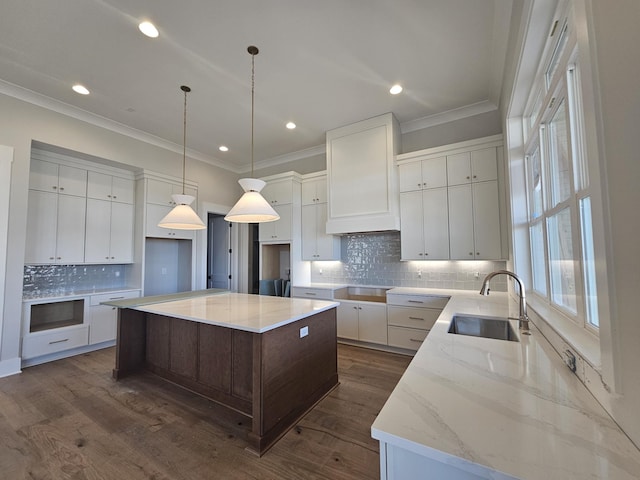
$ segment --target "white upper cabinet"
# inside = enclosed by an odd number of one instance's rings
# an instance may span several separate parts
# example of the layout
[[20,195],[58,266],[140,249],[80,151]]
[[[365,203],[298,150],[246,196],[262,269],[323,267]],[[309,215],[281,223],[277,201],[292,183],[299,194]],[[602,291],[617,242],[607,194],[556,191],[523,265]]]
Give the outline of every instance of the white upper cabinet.
[[91,171],[88,173],[87,196],[89,198],[132,204],[134,203],[134,180]]
[[[177,204],[173,201],[172,194],[182,194],[183,190],[183,184],[152,178],[146,178],[146,202],[145,207],[146,211],[145,222],[145,236],[149,237],[192,240],[195,236],[193,230],[185,230],[169,229],[158,226],[159,221],[167,215],[173,208]],[[184,194],[197,198],[197,188],[190,185],[184,185]],[[196,200],[190,206],[197,211]]]
[[446,156],[448,185],[457,185],[475,182],[488,181],[497,179],[497,154],[496,147],[492,147]]
[[393,163],[400,146],[400,132],[399,125],[393,114],[389,113],[351,125],[333,130],[327,132],[327,171],[329,187],[327,233],[332,234],[373,231],[396,230],[400,229],[398,183],[396,171]]
[[280,219],[272,222],[268,222],[259,224],[259,242],[283,242],[292,240],[292,204],[285,204],[283,205],[278,205],[273,207],[275,211],[279,214]]
[[269,181],[261,192],[264,198],[273,206],[288,204],[292,203],[293,193],[293,182],[289,179],[282,179],[284,180]]
[[89,198],[87,202],[87,221],[85,245],[85,263],[131,263],[133,259],[133,224],[134,214],[133,205],[129,204]]
[[302,260],[315,261],[340,260],[340,236],[325,234],[327,215],[327,203],[317,203],[319,204],[305,205],[302,206]]
[[401,260],[494,260],[503,259],[501,225],[505,208],[500,204],[500,190],[498,166],[502,144],[501,136],[493,136],[397,156],[401,192],[400,196],[401,210]]
[[[176,205],[172,198],[172,194],[182,194],[183,190],[183,185],[149,178],[147,181],[146,202],[157,205],[171,206],[172,207]],[[197,189],[191,186],[187,185],[184,188],[184,194],[194,196],[192,197],[197,198]],[[195,209],[194,205],[191,206]]]
[[29,188],[35,190],[60,193],[61,194],[85,197],[87,192],[87,170],[32,158],[31,161],[29,183]]
[[447,187],[447,160],[445,156],[426,160],[407,163],[399,165],[399,178],[400,192],[406,192],[434,188]]
[[302,194],[302,205],[308,205],[322,203],[327,203],[327,183],[326,176],[319,177],[312,180],[304,181],[301,186]]

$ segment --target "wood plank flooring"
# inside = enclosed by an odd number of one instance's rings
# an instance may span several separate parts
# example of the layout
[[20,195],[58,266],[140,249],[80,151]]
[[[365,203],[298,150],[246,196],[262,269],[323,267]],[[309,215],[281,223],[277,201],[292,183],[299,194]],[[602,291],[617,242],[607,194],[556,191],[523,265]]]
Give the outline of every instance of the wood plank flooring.
[[370,426],[410,361],[408,357],[339,344],[338,361],[340,385],[326,397],[261,458],[247,451],[243,436],[250,427],[242,417],[222,421],[216,414],[218,406],[149,374],[142,374],[116,382],[111,377],[115,354],[112,348],[24,369],[22,374],[0,379],[0,478],[9,480],[28,479],[156,480],[181,479],[358,479],[379,478],[378,443],[370,437]]

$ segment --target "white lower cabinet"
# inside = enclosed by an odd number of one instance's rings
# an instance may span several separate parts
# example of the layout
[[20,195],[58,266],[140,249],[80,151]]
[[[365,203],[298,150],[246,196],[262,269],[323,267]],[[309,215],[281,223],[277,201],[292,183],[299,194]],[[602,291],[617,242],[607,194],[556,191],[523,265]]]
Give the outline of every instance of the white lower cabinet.
[[87,325],[79,325],[47,330],[29,334],[24,337],[22,343],[22,358],[28,359],[87,345],[89,329]]
[[140,292],[136,290],[134,291],[126,291],[114,293],[93,295],[91,296],[89,313],[89,344],[95,344],[115,340],[117,333],[117,308],[106,305],[100,305],[100,302],[121,300],[131,298],[136,298],[140,296]]
[[385,345],[387,344],[387,318],[386,305],[382,304],[369,303],[340,300],[340,304],[337,310],[337,336],[341,338]]
[[387,294],[388,345],[411,350],[417,350],[420,346],[437,320],[449,298],[429,295],[415,295]]

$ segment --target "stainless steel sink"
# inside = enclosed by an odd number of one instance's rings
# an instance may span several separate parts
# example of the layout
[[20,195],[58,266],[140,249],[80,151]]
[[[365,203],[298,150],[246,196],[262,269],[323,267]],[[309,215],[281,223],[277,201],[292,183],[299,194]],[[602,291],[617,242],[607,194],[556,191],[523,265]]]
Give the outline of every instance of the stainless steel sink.
[[519,340],[509,321],[504,318],[461,315],[454,315],[451,321],[448,333],[458,334],[518,342]]
[[386,293],[389,288],[363,287],[345,287],[339,289],[334,292],[334,299],[341,300],[363,301],[385,303],[386,301]]

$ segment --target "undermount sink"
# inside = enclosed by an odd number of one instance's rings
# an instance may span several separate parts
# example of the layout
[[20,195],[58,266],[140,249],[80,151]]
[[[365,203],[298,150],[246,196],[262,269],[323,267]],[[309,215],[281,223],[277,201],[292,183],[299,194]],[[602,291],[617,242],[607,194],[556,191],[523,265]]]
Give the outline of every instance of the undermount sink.
[[389,288],[363,287],[346,287],[338,289],[334,293],[334,299],[341,300],[363,301],[385,303],[386,301],[386,293]]
[[519,340],[509,321],[504,318],[461,315],[454,315],[451,321],[448,333],[465,335],[518,342]]

